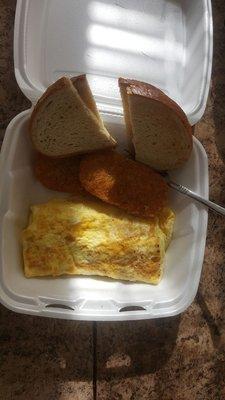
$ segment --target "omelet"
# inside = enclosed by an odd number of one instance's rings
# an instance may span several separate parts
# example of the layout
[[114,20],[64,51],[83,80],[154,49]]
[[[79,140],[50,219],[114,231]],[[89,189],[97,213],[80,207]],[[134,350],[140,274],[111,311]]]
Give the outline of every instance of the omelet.
[[22,234],[24,267],[25,277],[32,277],[70,275],[93,275],[104,276],[119,280],[138,281],[155,284],[159,283],[163,273],[163,263],[166,249],[171,239],[174,220],[174,212],[166,207],[160,214],[151,219],[140,218],[128,214],[124,211],[99,201],[84,197],[77,197],[70,200],[56,199],[43,204],[32,206],[29,224]]

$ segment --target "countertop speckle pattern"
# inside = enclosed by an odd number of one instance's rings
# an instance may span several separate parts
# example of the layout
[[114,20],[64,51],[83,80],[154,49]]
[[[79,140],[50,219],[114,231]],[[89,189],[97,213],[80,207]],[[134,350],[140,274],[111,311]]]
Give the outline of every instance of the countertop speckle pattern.
[[73,400],[93,400],[92,380],[93,360],[92,327],[91,323],[81,323],[70,321],[58,320],[27,316],[16,314],[5,309],[1,305],[0,312],[0,399],[3,400],[56,400],[60,399]]
[[[204,400],[225,400],[225,218],[210,213],[207,242],[204,265],[200,285],[196,299],[186,312],[179,316],[162,320],[98,324],[53,320],[15,314],[0,306],[0,400],[87,400],[95,398],[99,400]],[[211,199],[225,204],[225,167],[220,158],[225,158],[225,2],[221,0],[212,0],[214,19],[214,60],[211,90],[205,114],[201,121],[196,127],[195,134],[205,147],[209,160],[210,195]],[[13,66],[13,25],[16,0],[0,0],[0,137],[3,137],[4,131],[11,118],[21,111],[29,107],[29,103],[20,91],[15,80]],[[222,157],[218,156],[216,142]],[[93,395],[93,380],[96,390]]]

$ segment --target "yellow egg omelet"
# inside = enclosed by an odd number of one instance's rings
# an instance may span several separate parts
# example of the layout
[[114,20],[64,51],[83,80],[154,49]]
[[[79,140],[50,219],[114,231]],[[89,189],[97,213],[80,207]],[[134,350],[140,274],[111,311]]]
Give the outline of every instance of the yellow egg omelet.
[[125,212],[101,202],[84,197],[71,200],[52,200],[44,204],[32,206],[29,225],[23,232],[22,236],[23,246],[24,270],[26,277],[57,276],[65,274],[78,275],[100,275],[122,280],[139,281],[156,284],[160,281],[163,271],[163,262],[166,249],[171,239],[174,221],[174,213],[168,208],[164,209],[160,216],[149,220],[139,218],[129,215]]

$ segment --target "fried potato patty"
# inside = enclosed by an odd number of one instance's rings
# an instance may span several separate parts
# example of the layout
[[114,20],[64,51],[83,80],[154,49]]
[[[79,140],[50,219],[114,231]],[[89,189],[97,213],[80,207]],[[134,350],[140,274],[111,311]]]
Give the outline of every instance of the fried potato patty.
[[155,215],[167,205],[168,187],[161,175],[157,173],[149,167],[141,163],[129,159],[113,151],[105,151],[88,155],[83,157],[80,163],[80,168],[79,177],[83,188],[93,195],[108,203],[115,205],[124,210],[132,214],[144,217],[151,217]]
[[80,193],[82,190],[79,179],[79,166],[81,157],[77,156],[64,159],[53,159],[38,153],[36,156],[34,168],[34,173],[37,179],[45,186],[49,189],[62,192],[74,193],[75,194]]

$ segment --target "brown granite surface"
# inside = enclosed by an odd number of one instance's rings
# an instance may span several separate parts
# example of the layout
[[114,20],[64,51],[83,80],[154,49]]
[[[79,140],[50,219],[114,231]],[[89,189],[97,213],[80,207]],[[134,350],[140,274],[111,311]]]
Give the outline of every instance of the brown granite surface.
[[[187,311],[180,316],[163,320],[97,324],[53,320],[20,315],[10,312],[0,305],[0,400],[63,400],[93,399],[92,380],[96,389],[96,399],[101,400],[189,400],[225,400],[225,219],[210,212],[206,252],[202,276],[197,298]],[[211,93],[204,117],[196,127],[196,135],[203,144],[209,156],[210,198],[218,202],[225,203],[225,167],[218,155],[215,144],[215,137],[222,155],[225,159],[225,57],[225,0],[212,0],[214,16],[214,61]],[[29,103],[20,92],[14,77],[12,51],[13,23],[16,0],[0,0],[0,127],[2,134],[10,119],[20,111],[28,107]]]

